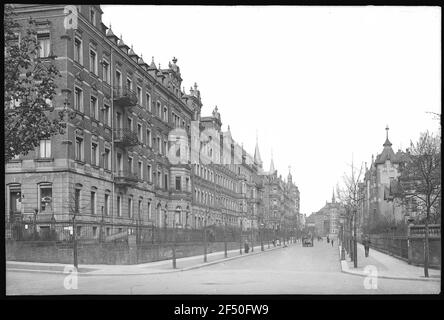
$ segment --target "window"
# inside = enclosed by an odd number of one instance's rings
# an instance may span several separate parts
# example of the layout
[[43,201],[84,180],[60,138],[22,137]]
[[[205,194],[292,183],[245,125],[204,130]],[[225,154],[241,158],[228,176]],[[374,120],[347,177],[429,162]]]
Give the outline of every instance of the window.
[[147,205],[148,219],[151,219],[151,203],[152,202],[148,201]]
[[133,131],[133,122],[131,118],[128,118],[128,129],[131,131]]
[[161,173],[159,170],[157,173],[157,183],[158,187],[161,187],[161,179],[162,181],[161,177]]
[[82,41],[81,39],[76,37],[74,41],[74,61],[75,61],[80,64],[83,64],[83,50]]
[[89,53],[90,60],[90,64],[89,65],[90,67],[89,71],[95,74],[98,74],[97,65],[97,55],[96,51],[92,48],[90,48],[90,55]]
[[146,93],[146,106],[147,110],[151,112],[151,95],[148,93]]
[[128,198],[128,215],[130,218],[133,217],[133,203],[132,198]]
[[141,142],[143,141],[142,126],[141,124],[137,124],[137,133],[139,141]]
[[128,90],[132,90],[132,80],[128,78],[127,79],[127,88]]
[[[120,72],[118,71],[116,71],[116,84],[120,90],[122,87],[122,77]],[[122,92],[118,92],[119,94]]]
[[110,170],[111,168],[111,162],[110,149],[106,148],[105,147],[104,158],[104,164],[103,164],[105,169]]
[[96,193],[93,191],[91,191],[91,197],[90,201],[91,209],[91,214],[95,215],[96,213]]
[[133,173],[133,159],[132,157],[128,157],[128,161],[129,171],[131,173]]
[[120,217],[121,217],[121,196],[117,196],[117,216]]
[[157,101],[157,111],[156,109],[157,113],[157,115],[160,119],[161,115],[161,105],[159,101]]
[[146,144],[150,147],[152,147],[152,140],[151,131],[152,130],[148,129],[146,131]]
[[117,169],[121,171],[123,170],[123,166],[122,155],[121,153],[117,153],[116,156],[116,165]]
[[142,161],[138,161],[138,169],[140,180],[143,180],[143,165]]
[[98,144],[96,143],[92,143],[91,146],[91,164],[97,166],[99,166],[99,151]]
[[139,200],[138,203],[138,217],[140,218],[142,210],[142,200]]
[[164,141],[163,144],[163,154],[166,155],[167,153],[167,141]]
[[168,122],[168,111],[167,107],[164,107],[163,112],[163,120],[166,122]]
[[76,229],[76,236],[79,237],[81,236],[81,226],[77,226]]
[[162,146],[160,137],[157,137],[157,146],[158,152],[160,155],[162,147]]
[[96,20],[95,13],[94,9],[91,9],[90,12],[90,20],[94,27],[95,25],[96,27]]
[[166,174],[164,174],[164,186],[165,190],[168,190],[168,175]]
[[97,226],[93,226],[93,230],[92,228],[93,232],[93,237],[96,237],[97,235]]
[[151,165],[147,165],[147,178],[148,182],[152,182],[152,169]]
[[111,114],[111,110],[110,106],[105,104],[104,107],[104,123],[109,126],[111,126],[111,120],[110,116]]
[[137,93],[138,101],[139,105],[142,105],[143,98],[142,97],[142,88],[138,86],[137,89]]
[[102,76],[104,81],[109,84],[110,82],[110,69],[109,62],[107,60],[103,60],[102,63]]
[[41,33],[37,34],[37,40],[39,48],[39,56],[40,58],[49,57],[50,55],[50,36],[49,32],[44,32],[46,33]]
[[52,186],[50,185],[40,185],[40,212],[44,213],[51,212],[52,210]]
[[90,114],[92,118],[97,119],[98,119],[98,107],[97,98],[93,96],[91,96],[90,103]]
[[105,194],[104,199],[104,214],[108,216],[109,214],[109,194]]
[[176,184],[176,189],[177,191],[181,191],[181,178],[180,176],[176,176],[176,182],[175,180]]
[[48,140],[40,140],[40,158],[50,158],[51,156],[51,140],[47,139]]
[[74,198],[74,211],[75,213],[79,213],[80,205],[80,189],[75,188],[77,189],[75,189]]
[[74,109],[78,111],[83,112],[83,92],[80,88],[76,87],[74,91]]
[[75,148],[75,158],[76,160],[83,161],[84,157],[83,146],[83,138],[79,137],[76,137]]

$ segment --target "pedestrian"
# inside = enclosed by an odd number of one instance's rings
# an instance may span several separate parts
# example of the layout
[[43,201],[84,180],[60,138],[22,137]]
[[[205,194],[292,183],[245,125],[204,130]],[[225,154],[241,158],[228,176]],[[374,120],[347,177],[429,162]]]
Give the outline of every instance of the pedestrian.
[[334,242],[333,238],[331,241],[331,242],[333,248]]
[[368,257],[369,253],[370,244],[371,242],[369,237],[367,236],[366,236],[363,242],[364,247],[365,251],[365,257]]
[[327,238],[327,243],[330,243],[330,240],[328,235]]
[[244,245],[244,249],[245,253],[248,253],[249,251],[249,246],[247,241],[245,241]]

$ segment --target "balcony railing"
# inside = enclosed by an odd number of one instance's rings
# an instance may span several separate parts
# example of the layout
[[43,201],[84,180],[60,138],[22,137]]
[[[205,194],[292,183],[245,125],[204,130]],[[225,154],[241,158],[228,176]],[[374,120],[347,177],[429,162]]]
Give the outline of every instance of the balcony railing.
[[116,184],[126,186],[130,186],[135,185],[138,181],[139,180],[138,176],[134,173],[129,171],[123,170],[117,172],[114,179]]
[[114,132],[114,142],[123,146],[135,146],[139,144],[139,142],[137,134],[129,129],[125,128],[123,129],[115,129]]
[[113,99],[115,104],[119,106],[126,107],[130,107],[134,106],[138,103],[138,99],[136,93],[132,91],[132,90],[125,86],[115,86],[113,89]]

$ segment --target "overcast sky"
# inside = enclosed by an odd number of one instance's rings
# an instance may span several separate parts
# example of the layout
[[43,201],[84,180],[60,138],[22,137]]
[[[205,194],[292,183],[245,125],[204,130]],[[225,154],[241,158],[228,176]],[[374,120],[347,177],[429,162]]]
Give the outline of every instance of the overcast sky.
[[220,110],[224,131],[229,124],[233,138],[253,154],[257,130],[264,167],[268,171],[272,149],[276,170],[287,178],[289,164],[293,178],[301,193],[301,213],[309,214],[320,209],[332,195],[332,190],[348,170],[353,155],[354,163],[370,162],[372,154],[381,153],[385,139],[385,126],[389,126],[389,136],[395,152],[400,148],[404,149],[425,130],[439,131],[439,124],[428,112],[440,113],[441,89],[440,61],[441,11],[439,7],[291,7],[269,6],[265,7],[171,6],[121,6],[103,5],[103,22],[119,36],[150,64],[152,56],[165,69],[173,57],[177,57],[186,91],[197,81],[204,105],[202,115],[209,115],[216,104]]

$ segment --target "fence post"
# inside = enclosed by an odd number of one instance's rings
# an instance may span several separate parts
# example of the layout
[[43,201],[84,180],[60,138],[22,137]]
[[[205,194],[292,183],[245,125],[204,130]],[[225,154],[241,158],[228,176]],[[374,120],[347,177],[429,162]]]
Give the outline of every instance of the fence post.
[[412,262],[412,254],[411,237],[411,228],[413,225],[411,222],[408,226],[407,233],[407,241],[408,259],[408,264],[411,264]]

